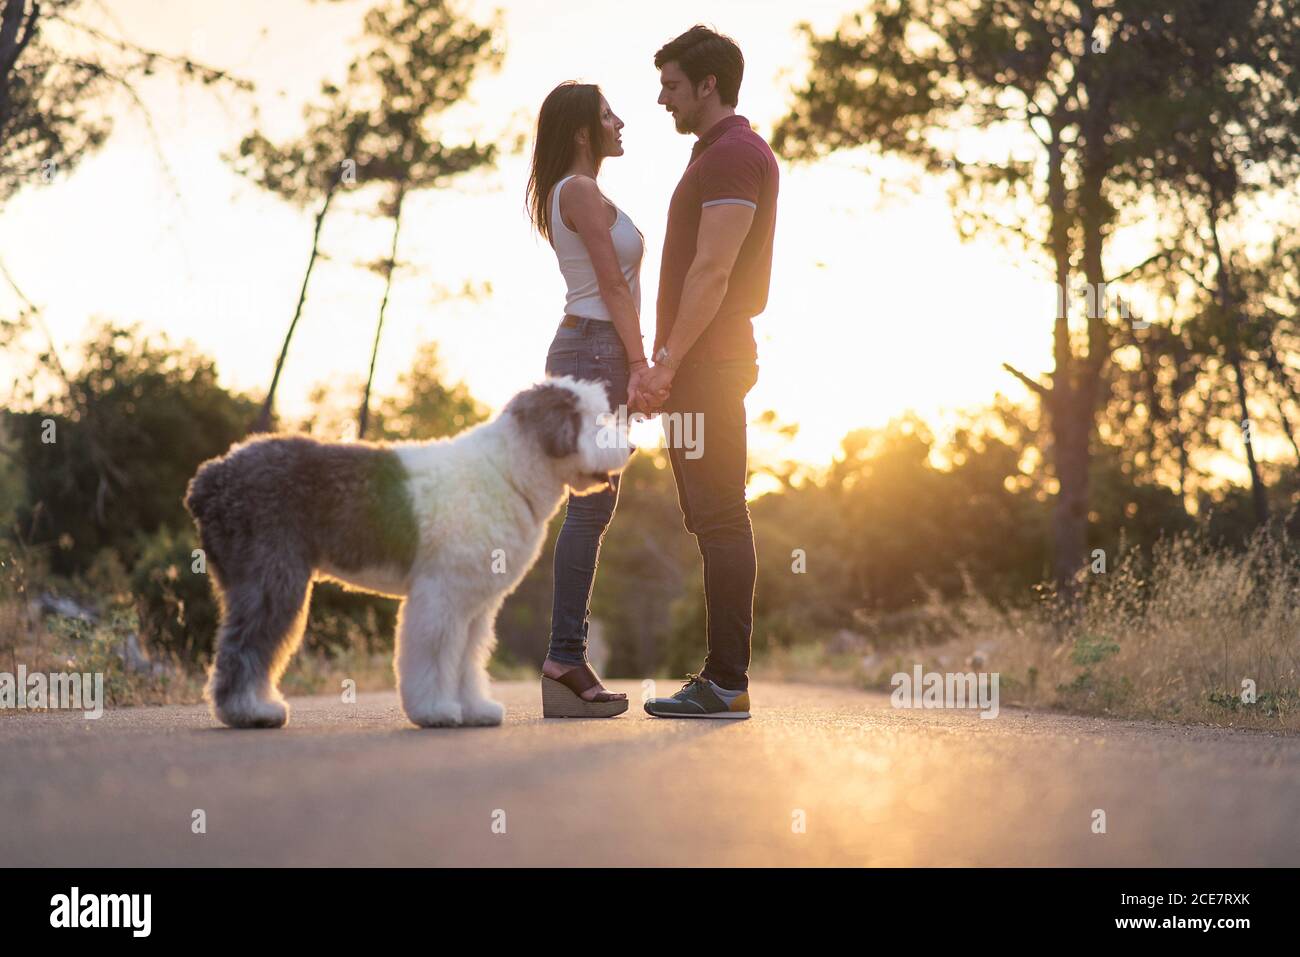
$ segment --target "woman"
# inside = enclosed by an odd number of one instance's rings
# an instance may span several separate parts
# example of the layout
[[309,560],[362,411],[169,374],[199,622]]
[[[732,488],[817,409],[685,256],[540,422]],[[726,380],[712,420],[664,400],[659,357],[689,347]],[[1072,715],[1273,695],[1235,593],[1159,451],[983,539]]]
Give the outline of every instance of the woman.
[[[620,130],[624,126],[595,85],[566,82],[552,91],[541,106],[527,191],[529,214],[536,229],[553,245],[567,288],[565,315],[547,353],[546,373],[604,382],[613,410],[627,401],[647,367],[639,324],[639,269],[644,247],[643,237],[627,215],[603,196],[596,181],[604,158],[623,155]],[[618,477],[605,492],[569,497],[564,523],[555,547],[553,610],[550,643],[542,671],[543,711],[545,717],[611,717],[627,711],[627,695],[606,691],[586,659],[589,604],[600,545],[617,503]]]

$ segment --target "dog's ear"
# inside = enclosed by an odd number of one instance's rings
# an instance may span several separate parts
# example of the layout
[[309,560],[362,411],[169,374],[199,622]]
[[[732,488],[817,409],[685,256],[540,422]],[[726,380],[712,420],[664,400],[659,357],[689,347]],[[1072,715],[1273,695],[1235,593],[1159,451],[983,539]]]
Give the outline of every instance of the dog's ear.
[[576,453],[582,421],[577,395],[570,388],[550,383],[543,383],[519,394],[507,405],[506,412],[513,414],[522,426],[536,437],[543,451],[550,457],[563,458]]

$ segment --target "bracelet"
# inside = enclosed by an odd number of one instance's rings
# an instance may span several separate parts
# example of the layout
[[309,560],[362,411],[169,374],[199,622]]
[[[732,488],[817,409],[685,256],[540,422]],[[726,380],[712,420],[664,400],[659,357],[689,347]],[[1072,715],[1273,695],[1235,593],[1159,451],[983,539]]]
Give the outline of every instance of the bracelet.
[[648,366],[649,364],[647,360],[643,357],[638,359],[631,361],[629,365],[630,368],[634,368],[638,366]]

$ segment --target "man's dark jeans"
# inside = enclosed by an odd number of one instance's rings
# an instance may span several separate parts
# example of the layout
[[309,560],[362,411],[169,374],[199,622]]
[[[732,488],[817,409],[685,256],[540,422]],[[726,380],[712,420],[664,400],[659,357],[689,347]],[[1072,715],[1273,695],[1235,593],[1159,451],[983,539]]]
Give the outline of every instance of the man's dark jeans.
[[[552,624],[548,657],[558,661],[577,664],[586,660],[589,608],[600,546],[617,504],[619,476],[614,475],[607,490],[582,496],[569,495],[564,522],[555,546]],[[601,381],[605,386],[613,410],[626,403],[629,372],[626,350],[612,322],[584,319],[574,328],[559,327],[547,355],[546,372],[550,375],[566,375],[585,380]]]
[[[758,370],[753,360],[687,361],[674,377],[665,410],[671,461],[686,528],[694,534],[703,560],[707,626],[707,659],[701,674],[727,690],[746,690],[750,660],[756,556],[746,497],[747,454],[745,396],[756,382]],[[682,448],[686,436],[692,437],[699,448]],[[693,431],[687,431],[683,419],[694,417]]]

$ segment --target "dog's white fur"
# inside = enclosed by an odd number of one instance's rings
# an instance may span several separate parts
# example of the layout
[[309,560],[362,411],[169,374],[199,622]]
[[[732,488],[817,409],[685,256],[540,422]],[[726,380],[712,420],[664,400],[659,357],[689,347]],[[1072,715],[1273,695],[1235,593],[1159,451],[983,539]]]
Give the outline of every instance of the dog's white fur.
[[626,435],[602,442],[600,417],[611,410],[603,385],[561,377],[549,381],[565,384],[579,395],[583,418],[576,456],[559,460],[549,458],[530,437],[516,435],[519,427],[505,416],[446,442],[403,445],[398,454],[411,476],[411,491],[420,528],[418,556],[398,618],[395,664],[403,710],[416,725],[500,725],[505,707],[490,698],[486,665],[495,644],[494,621],[502,603],[536,561],[550,521],[571,487],[578,494],[603,487],[589,473],[613,473],[625,468],[630,454]]

